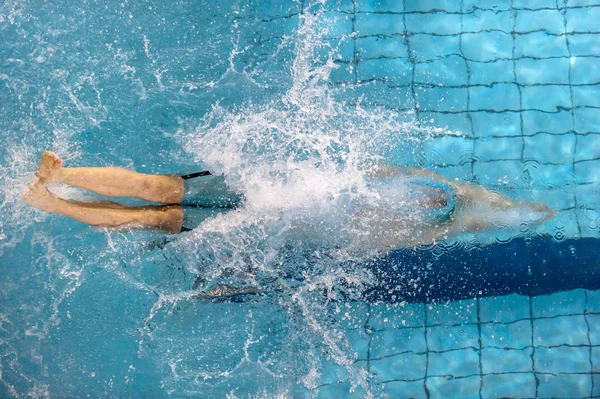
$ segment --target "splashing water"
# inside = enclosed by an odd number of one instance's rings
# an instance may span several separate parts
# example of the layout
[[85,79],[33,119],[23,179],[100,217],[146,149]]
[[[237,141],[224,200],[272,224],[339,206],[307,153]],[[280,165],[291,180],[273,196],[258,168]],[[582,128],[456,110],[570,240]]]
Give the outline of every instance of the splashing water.
[[[339,311],[338,301],[356,300],[374,280],[364,264],[387,248],[365,245],[364,240],[355,238],[368,236],[370,232],[355,232],[366,225],[379,223],[381,214],[372,213],[362,226],[352,222],[358,204],[383,205],[379,193],[368,185],[368,171],[380,165],[384,154],[392,147],[421,139],[437,131],[417,130],[411,116],[383,109],[369,109],[360,103],[339,100],[348,97],[350,89],[333,87],[328,80],[332,70],[337,67],[331,59],[336,49],[324,44],[322,38],[327,35],[323,15],[316,4],[307,7],[300,16],[300,23],[294,39],[281,45],[295,45],[295,56],[291,65],[292,83],[283,96],[261,105],[247,105],[231,111],[216,104],[196,128],[179,134],[180,141],[187,152],[213,172],[223,173],[229,186],[246,197],[245,204],[239,209],[207,220],[192,232],[168,245],[191,273],[199,273],[207,287],[222,283],[238,286],[257,286],[290,315],[298,345],[311,347],[307,358],[295,361],[303,363],[306,374],[300,381],[309,389],[318,386],[320,363],[324,353],[330,361],[347,368],[353,389],[359,386],[370,396],[365,370],[356,367],[344,336],[337,331],[331,321],[331,314]],[[329,51],[328,62],[316,64],[316,51]],[[163,304],[162,300],[152,311],[157,312]]]

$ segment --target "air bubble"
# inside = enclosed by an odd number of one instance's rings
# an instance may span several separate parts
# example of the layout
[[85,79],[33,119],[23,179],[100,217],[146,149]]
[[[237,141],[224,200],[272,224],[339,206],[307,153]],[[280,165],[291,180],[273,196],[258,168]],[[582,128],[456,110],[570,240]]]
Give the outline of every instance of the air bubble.
[[527,182],[533,181],[538,174],[539,176],[540,163],[536,160],[531,160],[531,159],[525,161],[521,173],[522,178]]
[[438,258],[442,256],[443,255],[445,251],[444,248],[440,245],[436,245],[431,251],[434,257]]
[[565,239],[565,235],[563,231],[561,230],[556,230],[554,233],[553,237],[555,241],[560,242],[564,240]]
[[521,222],[519,229],[522,233],[526,233],[529,229],[528,223],[524,222],[522,224]]

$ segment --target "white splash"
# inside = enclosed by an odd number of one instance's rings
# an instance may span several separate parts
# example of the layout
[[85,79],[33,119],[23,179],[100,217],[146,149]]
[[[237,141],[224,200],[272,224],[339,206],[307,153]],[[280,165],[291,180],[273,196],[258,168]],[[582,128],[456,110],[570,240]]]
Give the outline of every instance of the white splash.
[[[279,304],[290,313],[299,313],[304,321],[293,339],[308,340],[317,347],[324,346],[334,362],[348,369],[353,389],[360,387],[370,396],[371,392],[364,370],[356,366],[340,335],[333,333],[326,319],[327,302],[357,296],[373,281],[368,271],[355,265],[379,253],[380,248],[357,248],[352,246],[350,231],[353,201],[377,201],[377,195],[367,185],[367,170],[377,166],[390,146],[401,145],[427,137],[429,132],[417,131],[412,116],[384,109],[370,109],[357,101],[348,101],[351,90],[333,87],[329,80],[332,70],[338,66],[331,60],[335,50],[321,40],[327,33],[327,24],[318,4],[308,6],[300,16],[300,23],[292,44],[296,47],[290,67],[291,84],[283,96],[261,105],[250,104],[232,111],[216,104],[195,129],[178,134],[180,141],[187,152],[213,172],[224,174],[230,187],[247,198],[242,208],[206,221],[191,233],[174,243],[174,247],[183,253],[189,270],[200,274],[209,281],[231,280],[232,276],[253,276],[255,282],[276,281],[272,285],[285,292]],[[315,63],[315,52],[324,50],[331,54],[324,64]],[[304,381],[311,388],[318,379],[312,366]],[[297,276],[290,281],[283,276]],[[319,297],[321,292],[326,292],[326,298]]]

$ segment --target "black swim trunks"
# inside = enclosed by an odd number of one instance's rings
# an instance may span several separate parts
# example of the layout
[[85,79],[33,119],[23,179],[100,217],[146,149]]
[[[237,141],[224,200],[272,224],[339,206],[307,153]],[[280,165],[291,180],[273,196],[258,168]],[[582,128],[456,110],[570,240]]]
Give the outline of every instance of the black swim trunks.
[[182,231],[189,231],[201,224],[205,220],[218,214],[224,213],[240,205],[244,199],[243,195],[234,192],[226,185],[224,175],[214,175],[207,171],[180,176],[184,179],[184,196],[181,204],[183,208],[183,222]]

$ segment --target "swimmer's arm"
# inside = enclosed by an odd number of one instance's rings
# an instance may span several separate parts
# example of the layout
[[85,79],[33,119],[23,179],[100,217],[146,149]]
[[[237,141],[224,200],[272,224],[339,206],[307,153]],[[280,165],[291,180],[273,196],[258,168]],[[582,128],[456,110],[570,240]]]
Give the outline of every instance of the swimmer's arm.
[[372,177],[387,177],[394,176],[399,174],[408,175],[421,175],[433,178],[440,181],[446,183],[450,182],[444,177],[438,174],[425,169],[417,168],[400,169],[387,164],[381,164],[383,165],[378,165],[369,170],[368,174]]
[[435,179],[439,180],[445,183],[449,183],[449,181],[444,177],[438,174],[431,171],[425,169],[415,168],[411,168],[404,170],[401,172],[407,175],[421,175],[431,177]]

